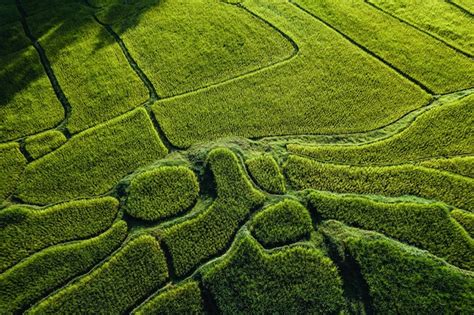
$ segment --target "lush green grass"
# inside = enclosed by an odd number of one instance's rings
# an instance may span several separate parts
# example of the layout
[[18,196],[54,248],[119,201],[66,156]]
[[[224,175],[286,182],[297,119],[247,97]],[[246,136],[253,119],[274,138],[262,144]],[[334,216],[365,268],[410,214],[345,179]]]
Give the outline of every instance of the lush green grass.
[[470,212],[465,211],[458,209],[456,209],[451,212],[451,216],[458,222],[459,222],[472,238],[474,238],[474,214]]
[[448,208],[440,204],[421,204],[405,202],[401,203],[391,203],[377,202],[366,198],[351,196],[340,196],[317,192],[312,192],[308,197],[311,208],[318,218],[325,220],[332,219],[341,221],[348,225],[370,230],[374,230],[383,234],[419,248],[428,250],[433,254],[445,259],[450,263],[465,269],[474,270],[474,241],[459,224],[450,217]]
[[375,233],[363,232],[359,230],[346,227],[335,221],[326,223],[322,229],[323,233],[335,243],[346,261],[351,257],[355,260],[368,287],[373,311],[378,314],[432,314],[436,313],[451,314],[471,314],[474,309],[474,276],[472,272],[466,272],[452,266],[437,258],[415,248],[404,245]]
[[[19,51],[15,51],[16,49],[1,57],[0,62],[0,84],[2,87],[0,90],[0,141],[5,141],[36,133],[53,127],[61,121],[64,117],[64,111],[62,106],[56,96],[49,80],[45,73],[35,49],[31,46]],[[14,30],[15,34],[23,32],[23,28],[18,28]]]
[[273,157],[269,155],[262,155],[257,157],[246,160],[246,164],[249,172],[252,177],[260,187],[267,191],[271,193],[278,194],[283,194],[286,190],[284,178],[280,170],[279,166]]
[[73,133],[80,131],[117,116],[143,103],[148,97],[148,93],[144,85],[129,65],[119,46],[103,27],[94,20],[89,9],[79,2],[65,6],[49,7],[48,11],[42,11],[35,13],[34,3],[29,2],[24,5],[26,11],[29,15],[27,21],[33,34],[44,48],[59,83],[72,107],[72,111],[67,127]]
[[295,153],[306,155],[319,160],[350,164],[398,164],[440,157],[449,157],[459,155],[474,154],[474,110],[474,94],[451,103],[433,109],[418,118],[410,127],[388,139],[365,145],[329,145],[316,147],[293,144],[288,145],[288,150]]
[[226,314],[299,314],[310,312],[325,314],[336,314],[344,308],[341,280],[336,267],[330,259],[326,257],[318,250],[299,247],[290,248],[279,251],[268,253],[250,237],[245,237],[232,254],[212,269],[203,275],[204,286],[211,292],[221,313]]
[[69,285],[62,290],[52,295],[31,309],[31,314],[43,314],[47,313],[62,314],[80,313],[85,314],[119,314],[123,313],[137,302],[146,297],[164,283],[168,276],[165,257],[157,241],[152,236],[144,235],[128,243],[118,252],[102,265],[74,283]]
[[311,218],[307,209],[298,202],[290,199],[285,199],[285,200],[269,207],[258,213],[254,218],[251,230],[257,240],[265,246],[273,246],[292,243],[308,236],[311,231],[313,230]]
[[469,156],[465,157],[457,157],[445,159],[436,159],[428,161],[421,162],[420,165],[426,167],[442,170],[473,178],[474,178],[474,156]]
[[474,191],[474,179],[418,166],[406,165],[382,167],[361,167],[321,163],[297,156],[290,156],[284,167],[285,173],[290,184],[297,190],[310,188],[314,189],[344,193],[371,194],[394,196],[412,195],[429,199],[434,199],[470,211],[474,211],[474,203],[472,191]]
[[190,281],[183,284],[172,286],[154,297],[138,308],[133,314],[141,315],[150,314],[161,314],[165,315],[178,314],[205,314],[201,295],[201,291],[197,281]]
[[42,133],[29,137],[25,141],[25,146],[26,150],[33,159],[36,159],[56,149],[66,142],[67,140],[63,133],[59,131],[55,130],[49,130]]
[[184,276],[202,263],[225,250],[238,228],[252,210],[263,203],[264,198],[263,194],[256,190],[245,175],[239,161],[234,153],[228,149],[218,148],[210,152],[208,157],[207,162],[214,176],[217,192],[217,198],[210,207],[195,217],[159,232],[170,253],[175,273],[179,276]]
[[450,4],[446,1],[440,0],[435,0],[415,2],[408,0],[369,0],[369,2],[386,11],[410,23],[439,38],[441,38],[450,44],[472,55],[474,54],[474,37],[472,30],[474,27],[474,20],[466,14]]
[[469,0],[448,0],[448,2],[450,2],[459,6],[472,14],[474,14],[474,4]]
[[149,117],[144,109],[136,109],[130,113],[83,132],[73,137],[60,148],[44,157],[31,163],[27,167],[23,178],[18,187],[18,197],[27,202],[42,204],[75,198],[102,194],[109,190],[124,176],[136,169],[164,156],[167,152],[158,135]]
[[156,116],[169,140],[178,147],[187,147],[196,142],[203,142],[227,136],[260,137],[276,135],[345,133],[371,130],[382,126],[393,121],[406,113],[427,103],[431,98],[419,88],[318,21],[289,3],[277,0],[267,1],[252,0],[243,2],[250,10],[283,31],[295,41],[299,48],[299,52],[294,58],[275,67],[233,81],[219,86],[183,96],[157,102],[153,107]]
[[20,151],[18,143],[9,143],[5,144],[0,144],[0,202],[4,200],[7,196],[13,192],[26,164],[26,160]]
[[205,0],[183,1],[163,0],[151,5],[137,24],[130,28],[130,9],[126,11],[127,15],[121,19],[107,11],[107,16],[99,16],[106,21],[114,22],[112,27],[118,31],[127,29],[121,36],[137,62],[154,85],[159,95],[165,97],[184,93],[235,77],[274,63],[291,55],[293,50],[292,44],[271,27],[243,10],[218,0]]
[[199,185],[195,174],[189,168],[181,166],[164,166],[140,174],[133,178],[129,187],[126,208],[127,213],[133,217],[145,220],[160,220],[168,218],[183,212],[191,207],[198,196],[199,190]]
[[118,201],[110,196],[105,198],[73,201],[42,209],[29,208],[15,205],[0,211],[0,240],[0,250],[2,254],[0,258],[0,272],[4,270],[37,251],[49,246],[64,242],[93,236],[107,229],[115,219],[118,209]]
[[50,247],[27,259],[0,275],[0,309],[6,313],[16,313],[26,308],[41,297],[57,288],[72,278],[85,272],[98,263],[108,255],[112,253],[114,249],[118,248],[127,235],[127,225],[124,221],[120,221],[113,225],[111,229],[96,237],[88,240]]
[[415,29],[380,11],[361,0],[347,1],[338,1],[324,0],[320,1],[294,0],[316,16],[326,22],[375,54],[405,73],[422,83],[436,93],[446,93],[473,87],[474,77],[474,64],[470,58],[463,55],[426,34]]

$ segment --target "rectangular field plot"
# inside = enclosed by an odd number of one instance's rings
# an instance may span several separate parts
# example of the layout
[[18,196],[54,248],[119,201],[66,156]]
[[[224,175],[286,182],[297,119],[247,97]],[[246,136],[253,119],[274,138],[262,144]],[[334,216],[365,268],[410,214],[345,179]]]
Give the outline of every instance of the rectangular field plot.
[[[7,47],[0,47],[1,56],[0,63],[0,141],[5,141],[14,139],[39,132],[57,125],[64,117],[64,111],[62,106],[55,94],[52,86],[47,76],[41,63],[36,50],[31,46],[21,49],[27,41],[26,36],[21,42],[15,41],[16,47],[11,46]],[[15,32],[23,32],[23,28],[15,28]]]
[[[272,27],[244,10],[218,0],[164,0],[152,4],[141,12],[140,18],[134,18],[138,9],[134,6],[125,6],[110,10],[113,14],[98,16],[108,23],[112,23],[113,27],[120,35],[138,64],[149,78],[160,96],[166,97],[191,91],[259,69],[289,57],[294,53],[294,47],[284,36]],[[121,20],[116,17],[117,11],[128,13]]]
[[206,89],[185,95],[158,101],[152,108],[166,135],[173,144],[179,147],[187,147],[194,143],[207,141],[227,136],[259,137],[281,135],[335,133],[345,133],[371,130],[389,123],[406,113],[427,103],[431,99],[422,89],[362,50],[325,25],[289,3],[278,1],[249,1],[244,4],[251,11],[284,32],[295,41],[299,48],[298,54],[293,58],[265,70]]
[[[114,117],[138,106],[148,99],[148,91],[130,66],[119,46],[108,32],[99,24],[94,19],[90,10],[83,6],[77,4],[61,7],[55,10],[40,11],[36,14],[28,16],[27,21],[34,36],[42,45],[61,86],[72,107],[72,111],[67,126],[72,134]],[[25,11],[29,13],[29,7],[25,5]]]
[[474,19],[446,1],[442,0],[416,1],[404,0],[369,0],[370,3],[395,16],[414,25],[427,32],[435,36],[444,40],[455,47],[473,56],[474,52]]
[[474,85],[474,62],[469,58],[461,54],[437,40],[401,22],[387,14],[369,5],[362,0],[348,1],[341,1],[323,0],[319,1],[295,0],[295,2],[314,16],[323,20],[336,29],[349,37],[404,73],[414,78],[436,93],[441,94],[469,88]]

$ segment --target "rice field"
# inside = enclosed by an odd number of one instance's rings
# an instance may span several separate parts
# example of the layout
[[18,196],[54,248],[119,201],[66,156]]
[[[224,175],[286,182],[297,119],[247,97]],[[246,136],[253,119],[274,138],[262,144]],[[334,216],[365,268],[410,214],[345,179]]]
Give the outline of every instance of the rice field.
[[468,0],[402,0],[66,0],[2,0],[0,10],[0,314],[474,314],[474,5]]

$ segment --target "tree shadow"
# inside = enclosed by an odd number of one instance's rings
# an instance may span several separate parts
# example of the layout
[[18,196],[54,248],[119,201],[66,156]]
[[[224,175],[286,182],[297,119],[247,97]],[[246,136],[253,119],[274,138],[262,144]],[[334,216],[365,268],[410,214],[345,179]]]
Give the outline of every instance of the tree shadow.
[[[73,47],[77,48],[84,44],[84,38],[94,37],[91,44],[93,51],[99,50],[109,45],[116,44],[115,40],[107,30],[95,20],[96,15],[100,22],[114,24],[114,30],[119,36],[130,28],[138,24],[146,11],[159,4],[161,0],[146,0],[140,1],[120,0],[0,0],[0,86],[0,113],[8,112],[7,107],[16,95],[24,90],[46,73],[51,81],[57,95],[61,86],[56,86],[51,78],[54,72],[48,73],[44,69],[51,66],[49,63],[62,56],[67,56],[69,50]],[[38,58],[41,52],[35,51],[32,45],[36,40],[44,50],[44,58]],[[29,104],[18,104],[23,107]],[[41,102],[41,99],[32,101]]]

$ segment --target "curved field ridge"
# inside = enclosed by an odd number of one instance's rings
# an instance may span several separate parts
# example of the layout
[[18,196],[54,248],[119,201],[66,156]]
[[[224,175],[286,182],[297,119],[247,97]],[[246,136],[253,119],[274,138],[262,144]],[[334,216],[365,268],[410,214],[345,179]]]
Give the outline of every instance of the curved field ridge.
[[225,250],[238,228],[245,220],[251,211],[263,203],[264,195],[255,189],[243,172],[242,167],[234,153],[228,149],[214,149],[208,156],[207,161],[213,174],[217,189],[217,198],[210,207],[196,217],[171,227],[160,233],[173,261],[174,272],[179,276],[186,275],[200,264]]
[[37,209],[19,206],[12,206],[0,211],[0,240],[1,238],[0,249],[2,253],[0,260],[0,272],[4,270],[37,251],[49,246],[64,242],[93,236],[107,229],[114,221],[118,211],[118,201],[110,196],[105,198],[73,201],[42,209]]
[[358,267],[366,282],[370,294],[372,310],[378,313],[392,313],[395,309],[407,314],[414,313],[428,314],[432,312],[444,312],[448,310],[454,313],[470,313],[474,308],[474,303],[472,298],[474,290],[474,274],[454,267],[437,258],[415,248],[407,246],[376,233],[363,231],[347,227],[336,221],[328,221],[323,227],[323,233],[338,250],[346,261],[352,259]]
[[75,136],[57,150],[48,155],[29,164],[26,169],[24,176],[17,189],[17,196],[27,203],[45,204],[69,199],[103,194],[112,188],[116,183],[120,179],[137,168],[148,164],[166,154],[167,150],[161,141],[145,109],[137,109],[128,114],[88,130]]
[[424,198],[437,200],[470,211],[474,211],[474,197],[472,193],[474,189],[474,179],[413,165],[406,165],[379,167],[362,167],[322,163],[308,159],[292,155],[283,167],[288,180],[294,188],[300,190],[309,188],[342,193],[375,194],[394,196],[412,195]]
[[390,203],[376,202],[366,198],[349,196],[344,197],[318,192],[311,192],[308,197],[311,208],[321,220],[334,219],[356,227],[380,232],[388,236],[429,251],[439,257],[443,257],[449,262],[462,268],[470,270],[474,270],[474,242],[459,224],[451,218],[447,207],[436,203],[428,204],[408,203]]
[[470,95],[442,106],[434,108],[414,121],[410,127],[390,138],[370,144],[353,146],[347,145],[342,146],[332,145],[320,146],[288,145],[289,151],[311,157],[318,160],[349,164],[400,164],[441,157],[449,157],[466,155],[474,153],[474,109],[474,95]]
[[169,277],[163,253],[157,241],[152,236],[142,236],[128,243],[106,262],[91,273],[81,278],[76,282],[71,284],[64,289],[44,300],[30,310],[28,314],[41,314],[45,313],[68,314],[72,312],[89,313],[94,313],[98,310],[105,314],[116,314],[124,312],[163,283]]

